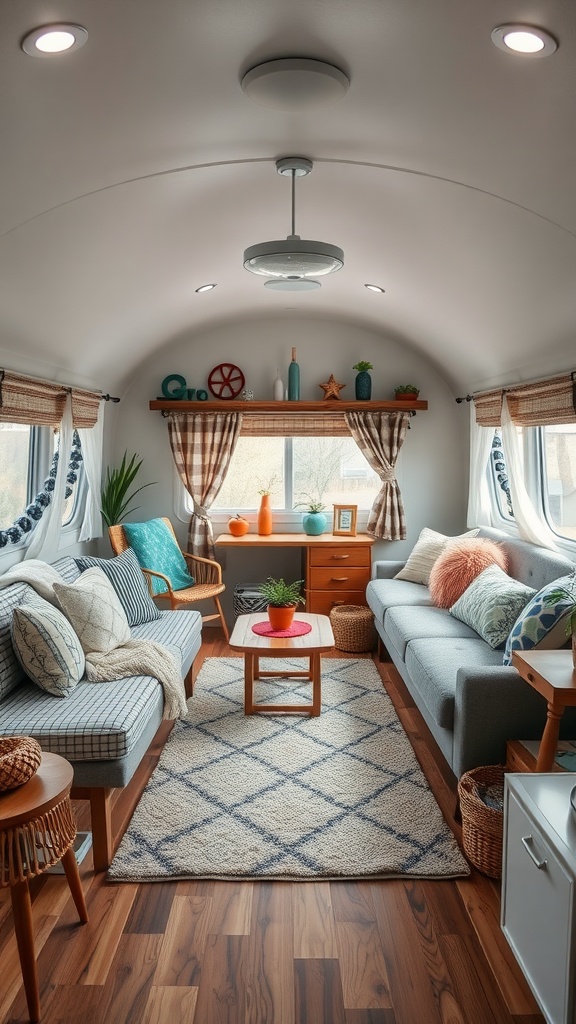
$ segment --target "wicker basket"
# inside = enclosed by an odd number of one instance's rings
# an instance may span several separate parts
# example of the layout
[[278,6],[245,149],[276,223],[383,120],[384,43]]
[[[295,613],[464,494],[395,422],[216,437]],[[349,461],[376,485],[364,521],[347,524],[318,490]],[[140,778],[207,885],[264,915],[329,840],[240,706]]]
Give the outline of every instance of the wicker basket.
[[462,835],[464,851],[470,862],[484,874],[495,879],[501,878],[502,868],[503,824],[503,811],[487,806],[479,794],[479,787],[495,787],[503,792],[505,767],[501,765],[479,767],[463,774],[458,783],[458,792],[462,817]]
[[376,641],[376,634],[372,612],[368,607],[355,605],[341,605],[333,608],[330,613],[330,619],[335,641],[335,648],[347,652],[368,652],[374,649]]
[[31,737],[0,737],[0,791],[10,790],[22,785],[31,779],[40,766],[42,753],[40,746],[36,740]]
[[248,585],[239,585],[235,586],[233,596],[233,609],[235,615],[250,614],[265,611],[268,604],[267,598],[259,592],[258,584],[252,584]]

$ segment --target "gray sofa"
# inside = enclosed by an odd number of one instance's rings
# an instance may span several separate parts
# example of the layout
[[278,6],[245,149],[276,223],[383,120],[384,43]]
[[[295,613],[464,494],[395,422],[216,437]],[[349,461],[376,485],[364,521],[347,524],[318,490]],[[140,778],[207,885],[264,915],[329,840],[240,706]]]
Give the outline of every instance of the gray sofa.
[[[398,561],[378,561],[373,564],[373,578],[367,588],[367,603],[374,614],[381,656],[386,652],[395,665],[448,763],[457,777],[476,766],[505,763],[507,739],[540,739],[546,719],[546,702],[521,679],[516,669],[502,664],[502,650],[494,650],[471,628],[452,616],[447,610],[432,606],[427,586],[393,578],[406,563]],[[481,528],[478,535],[499,542],[505,548],[509,561],[508,574],[536,590],[573,570],[575,564],[563,556],[489,528]],[[562,720],[561,737],[576,736],[576,709],[569,709]]]
[[[95,870],[103,870],[109,866],[113,851],[111,820],[111,801],[113,789],[127,786],[163,721],[163,691],[159,681],[149,676],[130,677],[104,683],[81,680],[68,697],[60,698],[46,693],[27,678],[14,653],[10,635],[10,626],[13,608],[22,602],[30,588],[25,583],[14,583],[0,591],[0,736],[29,735],[37,739],[44,750],[59,754],[71,762],[74,769],[73,797],[90,800],[94,861]],[[201,615],[197,610],[163,611],[160,618],[132,628],[132,636],[155,641],[167,647],[180,663],[187,695],[191,696],[194,673],[194,660],[201,647]],[[69,584],[80,575],[74,558],[64,557],[53,565]]]

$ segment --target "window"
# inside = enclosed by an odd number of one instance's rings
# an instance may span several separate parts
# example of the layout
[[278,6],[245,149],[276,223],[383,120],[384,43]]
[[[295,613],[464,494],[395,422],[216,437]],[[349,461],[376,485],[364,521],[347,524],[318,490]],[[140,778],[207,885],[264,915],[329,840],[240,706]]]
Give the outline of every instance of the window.
[[351,437],[248,437],[239,437],[226,479],[212,508],[214,512],[234,509],[247,511],[259,507],[261,490],[270,490],[272,507],[277,510],[300,511],[299,505],[311,497],[322,502],[329,508],[334,504],[356,504],[360,510],[369,510],[381,485],[379,479]]
[[[58,448],[58,434],[49,427],[41,427],[24,424],[0,422],[0,471],[2,482],[0,493],[0,529],[7,530],[42,490],[52,464],[53,457]],[[71,485],[71,493],[66,500],[63,516],[63,525],[71,524],[78,507],[78,497],[81,492],[82,466],[76,482]]]
[[566,424],[542,427],[541,447],[543,468],[542,476],[544,509],[550,526],[558,535],[576,541],[576,424]]

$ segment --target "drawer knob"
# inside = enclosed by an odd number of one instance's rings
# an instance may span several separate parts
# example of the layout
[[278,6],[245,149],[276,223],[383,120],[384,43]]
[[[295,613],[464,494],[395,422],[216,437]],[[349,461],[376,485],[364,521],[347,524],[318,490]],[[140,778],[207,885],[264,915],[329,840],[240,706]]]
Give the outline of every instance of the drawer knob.
[[539,860],[532,848],[533,839],[532,834],[521,838],[522,843],[528,854],[535,865],[540,870],[547,870],[547,859]]
[[332,582],[344,582],[348,581],[349,577],[333,577],[331,578]]
[[343,560],[348,558],[351,556],[348,554],[337,554],[332,556],[334,560]]

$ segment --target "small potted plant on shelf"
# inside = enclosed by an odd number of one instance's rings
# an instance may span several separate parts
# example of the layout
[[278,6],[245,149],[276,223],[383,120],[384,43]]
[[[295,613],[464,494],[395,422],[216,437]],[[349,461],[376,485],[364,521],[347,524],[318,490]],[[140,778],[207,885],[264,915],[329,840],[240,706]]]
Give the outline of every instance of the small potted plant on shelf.
[[395,400],[402,401],[416,401],[419,394],[419,388],[413,385],[400,385],[395,388],[394,391]]
[[357,371],[357,375],[355,379],[355,394],[356,400],[370,400],[371,396],[371,389],[372,381],[368,371],[373,369],[372,362],[361,360],[352,367]]
[[296,507],[304,508],[302,523],[304,531],[307,535],[314,536],[322,534],[327,524],[327,519],[324,513],[325,506],[320,499],[315,499],[306,493],[302,496],[307,500],[297,503]]
[[288,630],[292,623],[298,603],[306,603],[299,590],[304,580],[299,580],[289,584],[282,579],[275,579],[269,576],[266,581],[259,586],[259,590],[268,601],[267,611],[271,627],[274,631]]

